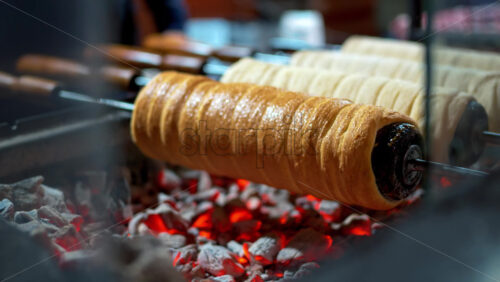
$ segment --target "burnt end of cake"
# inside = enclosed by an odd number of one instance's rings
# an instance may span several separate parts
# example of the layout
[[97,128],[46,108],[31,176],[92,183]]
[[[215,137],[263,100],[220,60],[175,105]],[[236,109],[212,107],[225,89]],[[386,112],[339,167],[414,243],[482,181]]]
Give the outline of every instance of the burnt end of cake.
[[376,137],[375,145],[372,152],[372,167],[376,180],[377,186],[381,194],[388,199],[393,200],[402,200],[415,191],[422,179],[422,172],[410,169],[408,162],[413,159],[422,158],[423,153],[422,148],[423,140],[415,126],[407,123],[395,123],[386,126],[379,130]]
[[483,106],[475,101],[471,101],[467,106],[458,124],[452,141],[450,145],[449,154],[450,164],[462,166],[468,166],[477,161],[484,150],[485,146],[485,141],[482,137],[482,132],[488,130],[488,116]]

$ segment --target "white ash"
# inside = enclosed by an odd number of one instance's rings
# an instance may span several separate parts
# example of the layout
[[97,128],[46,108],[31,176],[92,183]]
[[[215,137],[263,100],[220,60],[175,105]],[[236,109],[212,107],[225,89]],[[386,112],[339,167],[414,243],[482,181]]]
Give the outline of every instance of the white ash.
[[174,189],[180,186],[182,182],[182,180],[176,173],[169,169],[166,168],[162,170],[163,176],[160,185],[165,188],[169,190]]
[[[99,221],[85,224],[83,217],[70,211],[68,204],[73,208],[83,204],[77,201],[72,202],[66,199],[62,190],[43,185],[44,177],[36,176],[11,184],[0,184],[0,214],[12,226],[28,234],[37,242],[56,255],[53,259],[57,259],[62,267],[72,267],[78,264],[84,263],[88,264],[93,256],[91,248],[94,244],[94,236],[89,236],[90,227],[99,225]],[[105,227],[109,227],[109,224],[102,224],[95,230],[95,234],[104,233]],[[110,213],[115,213],[118,209],[114,209]]]
[[242,244],[239,243],[233,240],[232,240],[227,243],[227,247],[230,251],[234,253],[238,256],[240,257],[244,257],[245,256]]
[[14,215],[14,206],[12,202],[9,199],[5,198],[0,201],[0,216],[7,220],[11,220]]
[[38,209],[38,216],[40,219],[44,219],[58,227],[62,227],[66,225],[70,224],[63,215],[53,208],[49,206],[43,206]]
[[198,262],[202,268],[213,275],[218,276],[222,274],[228,274],[237,277],[241,276],[245,271],[242,265],[238,263],[238,262],[228,249],[221,246],[214,245],[209,243],[204,245],[200,248],[200,252],[198,258]]
[[234,277],[230,275],[222,275],[222,276],[206,278],[207,279],[197,279],[193,281],[202,282],[234,282],[236,281]]
[[[252,255],[252,259],[257,263],[265,265],[273,263],[277,255],[281,248],[281,239],[278,235],[274,234],[269,234],[262,237],[255,241],[249,249],[249,253]],[[255,259],[261,257],[264,259]]]
[[63,252],[61,255],[59,262],[62,267],[74,267],[78,265],[85,264],[91,264],[94,259],[96,258],[97,254],[98,253],[94,250],[74,250],[76,251]]
[[[176,264],[175,268],[185,276],[196,281],[214,281],[219,274],[225,278],[228,273],[237,269],[233,277],[237,281],[295,280],[308,274],[314,267],[307,267],[308,261],[314,261],[320,258],[327,252],[332,241],[331,236],[340,236],[330,223],[341,223],[352,213],[333,201],[323,201],[314,197],[292,195],[288,191],[275,189],[265,185],[250,183],[242,188],[246,182],[229,182],[223,187],[219,187],[224,181],[214,180],[205,172],[182,170],[179,175],[185,186],[170,191],[168,196],[159,194],[158,203],[171,205],[188,226],[187,230],[180,228],[188,245],[174,249],[172,258]],[[129,223],[129,232],[134,236],[155,234],[146,224],[148,215],[159,214],[165,211],[148,209],[136,214]],[[183,244],[170,235],[156,234],[170,246]],[[231,213],[236,210],[247,211],[242,219],[230,219],[236,222],[229,222]],[[282,237],[288,238],[288,244],[282,250]],[[187,249],[192,251],[188,257],[181,260]],[[193,180],[197,181],[195,192],[191,191]],[[198,222],[201,216],[207,217],[206,222]],[[240,239],[234,234],[247,234]],[[273,235],[273,230],[281,234]],[[230,268],[222,262],[227,261]],[[240,266],[244,273],[240,274]],[[200,225],[194,227],[195,222]],[[169,226],[168,219],[165,224]]]
[[142,212],[135,214],[133,218],[129,221],[128,227],[128,231],[131,235],[140,233],[139,232],[139,225],[147,218],[147,214]]
[[210,176],[207,172],[203,171],[201,171],[200,174],[198,181],[198,191],[203,192],[210,189],[212,186],[212,182]]
[[352,224],[356,221],[369,221],[370,219],[370,217],[368,215],[364,214],[359,214],[353,213],[346,217],[342,222],[338,223],[333,223],[331,224],[331,228],[335,230],[340,230],[342,227],[351,225]]
[[44,189],[42,189],[41,184],[43,181],[43,177],[39,176],[34,177],[30,178],[11,184],[0,184],[0,199],[7,199],[13,203],[16,211],[21,210],[25,211],[39,208],[43,203],[44,193]]
[[173,234],[173,235],[166,233],[161,233],[159,234],[158,235],[158,239],[159,239],[163,242],[165,246],[167,246],[171,248],[177,249],[182,247],[186,245],[187,239],[184,235],[178,234]]
[[[155,178],[152,173],[148,182],[136,181],[132,183],[135,213],[131,216],[129,208],[130,186],[103,173],[86,173],[76,188],[74,206],[91,209],[90,217],[103,210],[103,214],[95,216],[104,221],[86,222],[84,217],[72,213],[66,208],[64,196],[61,191],[42,185],[43,178],[34,178],[20,184],[0,185],[0,215],[13,220],[18,227],[26,231],[60,255],[62,263],[69,266],[94,260],[108,266],[129,281],[177,281],[180,272],[184,279],[194,281],[285,281],[301,279],[319,266],[316,262],[328,252],[332,237],[345,236],[342,232],[353,224],[370,220],[367,214],[356,215],[336,202],[292,194],[285,190],[279,190],[265,185],[212,177],[207,172],[184,169],[178,171],[168,168],[160,168],[163,177]],[[124,231],[122,225],[103,232],[110,225],[105,222],[116,212],[122,217],[130,219]],[[26,194],[37,195],[23,200],[20,206],[33,208],[23,210],[18,208],[14,200]],[[192,225],[202,216],[207,217],[206,224]],[[164,227],[154,227],[152,222],[159,218]],[[243,211],[243,217],[233,216],[233,211]],[[81,234],[100,234],[87,239]],[[119,199],[105,202],[99,197]],[[14,194],[13,186],[23,188]],[[112,237],[103,244],[101,237]],[[93,194],[93,187],[103,193]],[[81,249],[72,250],[70,246],[76,246]],[[100,250],[95,246],[108,246]],[[78,232],[79,225],[82,231]]]
[[145,236],[139,236],[128,238],[113,236],[102,236],[98,244],[101,248],[97,249],[97,254],[95,258],[95,263],[104,264],[108,266],[114,273],[118,273],[123,281],[138,281],[142,282],[171,281],[183,281],[182,276],[175,270],[173,266],[171,249],[163,244],[160,240],[150,235]]
[[[158,201],[161,205],[166,203],[178,212],[177,216],[187,223],[187,231],[180,227],[187,244],[179,248],[172,247],[172,257],[176,269],[183,274],[185,278],[194,281],[234,281],[287,281],[301,279],[317,267],[316,261],[328,252],[333,236],[342,236],[332,224],[343,223],[353,211],[345,209],[337,202],[321,200],[310,196],[296,196],[285,190],[280,190],[264,185],[252,183],[240,182],[214,179],[204,172],[183,169],[178,174],[183,186],[170,190],[167,196],[159,194]],[[129,224],[129,232],[134,236],[144,236],[157,233],[146,225],[148,215],[156,214],[155,209],[148,209],[141,213],[136,213]],[[183,245],[171,234],[161,233],[155,235],[164,240],[166,246]],[[247,211],[242,219],[234,219],[231,213],[236,210]],[[287,239],[287,245],[282,250],[282,237]],[[196,190],[191,189],[196,181]],[[208,216],[205,222],[199,220]],[[244,233],[245,237],[236,237]],[[200,225],[194,227],[195,222]]]
[[319,205],[318,211],[323,212],[329,214],[333,214],[338,211],[340,210],[340,205],[338,202],[326,200],[322,200]]

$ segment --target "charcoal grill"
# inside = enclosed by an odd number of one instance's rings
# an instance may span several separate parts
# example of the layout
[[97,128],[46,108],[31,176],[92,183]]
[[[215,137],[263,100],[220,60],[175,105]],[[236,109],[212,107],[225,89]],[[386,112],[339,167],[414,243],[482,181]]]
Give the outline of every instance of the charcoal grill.
[[[118,281],[139,279],[145,281],[168,277],[173,281],[189,278],[216,276],[232,281],[229,275],[253,281],[289,279],[394,281],[404,280],[415,281],[445,277],[456,281],[489,280],[488,274],[499,276],[490,265],[480,260],[484,254],[493,254],[498,242],[498,228],[494,221],[497,211],[499,170],[492,169],[488,177],[482,180],[447,176],[426,178],[428,191],[418,190],[403,207],[386,212],[376,212],[354,207],[346,207],[331,201],[323,201],[310,195],[299,196],[240,179],[229,179],[146,160],[131,144],[129,129],[130,112],[84,104],[49,101],[20,101],[14,99],[1,104],[2,112],[10,112],[0,125],[0,183],[11,183],[36,175],[44,175],[44,184],[60,188],[67,196],[66,208],[75,216],[66,223],[79,230],[79,216],[84,218],[86,237],[80,241],[99,241],[104,251],[96,254],[59,238],[75,239],[71,237],[50,236],[30,230],[31,237],[0,220],[0,229],[3,235],[0,277],[19,281],[36,279],[58,281]],[[482,162],[498,163],[498,150],[490,148]],[[27,211],[18,215],[16,224],[27,224],[33,215]],[[2,201],[0,213],[9,213],[9,204]],[[57,248],[47,250],[47,240],[54,240]],[[34,267],[17,276],[10,276],[30,265]],[[463,243],[473,240],[471,249],[463,248]],[[425,31],[412,30],[416,39]],[[88,213],[87,206],[103,209]],[[26,109],[21,113],[12,113],[12,108]],[[37,217],[45,213],[38,208]],[[105,220],[95,214],[106,214]],[[94,202],[97,197],[104,201]],[[421,4],[414,7],[417,12]]]

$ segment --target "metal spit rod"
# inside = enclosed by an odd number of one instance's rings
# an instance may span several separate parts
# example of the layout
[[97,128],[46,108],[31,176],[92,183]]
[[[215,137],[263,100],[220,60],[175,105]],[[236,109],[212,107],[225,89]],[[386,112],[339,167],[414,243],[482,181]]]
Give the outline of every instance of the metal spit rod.
[[[480,171],[436,162],[419,159],[415,159],[410,162],[409,167],[410,170],[419,171],[423,171],[429,169],[436,171],[441,175],[452,176],[461,176],[484,177],[490,174]],[[75,101],[92,103],[127,111],[132,111],[134,108],[134,104],[110,99],[98,98],[90,97],[86,95],[69,91],[60,91],[59,97]]]
[[[84,65],[74,61],[51,56],[31,54],[24,55],[18,61],[17,68],[19,72],[49,75],[56,75],[68,77],[89,78],[93,73],[99,74],[102,79],[110,82],[127,90],[136,91],[145,86],[160,69],[178,69],[190,73],[203,73],[212,76],[218,77],[224,74],[230,66],[217,58],[209,57],[203,59],[161,54],[152,52],[135,47],[120,45],[109,45],[102,48],[114,57],[133,65],[149,68],[140,72],[135,69],[120,67],[107,66],[94,70]],[[252,55],[259,60],[284,64],[289,60],[289,56],[284,54],[268,54],[256,52]],[[483,131],[481,135],[481,139],[488,143],[500,145],[500,134],[489,131]]]
[[[90,103],[101,105],[127,111],[133,111],[134,107],[134,103],[129,103],[112,99],[91,97],[87,95],[71,91],[61,89],[56,81],[49,80],[30,76],[16,77],[9,74],[3,73],[0,72],[0,86],[14,92],[24,93],[33,96],[37,96],[49,98],[55,96],[64,99],[74,101]],[[464,175],[481,177],[489,174],[483,172],[445,164],[418,159],[409,166],[409,169],[417,171],[422,171],[431,168],[447,175],[449,174]]]

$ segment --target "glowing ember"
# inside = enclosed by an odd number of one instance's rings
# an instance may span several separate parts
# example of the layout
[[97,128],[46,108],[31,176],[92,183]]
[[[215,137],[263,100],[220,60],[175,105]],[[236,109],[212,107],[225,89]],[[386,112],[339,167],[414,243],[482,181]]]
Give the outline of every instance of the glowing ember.
[[64,238],[56,238],[54,242],[63,248],[67,251],[71,251],[75,250],[80,249],[80,244],[79,240],[75,237],[71,236],[68,236]]
[[253,218],[251,213],[247,210],[242,208],[238,208],[233,211],[232,211],[230,215],[230,219],[231,223],[234,223],[242,221],[249,220]]
[[287,216],[288,214],[286,213],[281,216],[279,221],[281,222],[279,223],[283,225],[286,224],[288,220]]
[[244,190],[249,184],[250,182],[247,180],[241,179],[237,179],[236,182],[238,186],[240,189],[240,191]]
[[332,246],[333,242],[333,238],[332,240],[331,236],[327,235],[325,235],[325,237],[328,243],[327,244],[327,249],[328,249]]
[[166,232],[168,231],[160,215],[156,214],[152,214],[150,215],[149,215],[144,223],[153,231],[157,233]]
[[[398,209],[385,212],[356,213],[334,201],[323,200],[311,195],[296,195],[264,185],[256,184],[243,179],[234,179],[212,176],[203,171],[182,170],[175,172],[165,168],[133,195],[133,204],[138,206],[134,215],[111,214],[123,224],[122,229],[113,233],[122,235],[121,239],[130,242],[140,239],[155,240],[150,249],[159,250],[160,258],[155,260],[164,267],[173,267],[189,281],[213,281],[268,281],[300,279],[319,266],[316,262],[341,246],[337,243],[347,237],[372,235],[375,229],[383,226],[374,223],[393,213],[397,215]],[[61,257],[68,252],[85,248],[84,230],[92,221],[91,215],[95,214],[90,205],[77,202],[70,208],[81,215],[62,216],[48,208],[40,208],[36,216],[27,211],[17,216],[29,218],[38,216],[45,222],[66,228],[54,236],[52,243],[55,252]],[[444,178],[440,180],[443,187],[451,185],[448,179]],[[416,193],[409,201],[414,202],[421,195]],[[138,248],[149,245],[140,243]]]
[[[259,281],[276,280],[283,278],[290,279],[304,275],[312,268],[316,268],[318,264],[306,265],[320,259],[334,249],[334,243],[339,236],[370,236],[376,226],[367,214],[358,214],[334,201],[323,200],[311,195],[299,196],[291,195],[287,190],[279,190],[263,185],[258,185],[242,179],[233,180],[226,178],[221,178],[201,173],[199,177],[180,181],[185,184],[171,190],[171,194],[160,196],[165,199],[169,197],[169,204],[176,207],[179,214],[189,219],[187,235],[187,242],[197,242],[193,247],[201,253],[194,251],[191,268],[182,267],[181,271],[188,279],[192,279],[194,274],[185,269],[200,269],[206,274],[198,277],[223,277],[229,281],[234,278],[250,281]],[[154,217],[150,215],[143,221],[155,234],[169,229],[161,224],[161,217]],[[173,263],[176,268],[187,263],[179,251],[173,258]],[[196,254],[198,259],[195,264]]]
[[311,195],[307,195],[306,197],[309,201],[313,202],[318,201],[318,202],[322,200],[316,197]]
[[243,246],[243,250],[245,257],[249,260],[251,260],[251,256],[248,249],[249,249],[248,244],[249,243],[244,243]]
[[195,221],[192,225],[192,227],[200,228],[211,229],[213,225],[211,214],[210,212],[206,212],[206,213],[200,215]]
[[248,260],[246,258],[242,257],[238,257],[237,259],[239,263],[243,265],[248,263]]
[[350,229],[349,228],[349,233],[353,235],[360,236],[368,236],[372,234],[371,231],[372,230],[365,227],[357,226],[358,227],[354,227]]
[[250,233],[243,233],[239,234],[236,238],[237,241],[255,241],[261,234],[258,232],[254,232]]
[[208,231],[202,230],[199,232],[199,236],[209,239],[213,240],[215,239],[215,235],[212,232]]
[[372,223],[369,217],[365,215],[357,215],[353,214],[346,218],[341,229],[343,234],[347,235],[364,236],[368,236],[372,235],[372,229],[373,231]]

